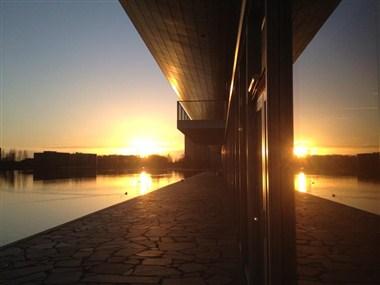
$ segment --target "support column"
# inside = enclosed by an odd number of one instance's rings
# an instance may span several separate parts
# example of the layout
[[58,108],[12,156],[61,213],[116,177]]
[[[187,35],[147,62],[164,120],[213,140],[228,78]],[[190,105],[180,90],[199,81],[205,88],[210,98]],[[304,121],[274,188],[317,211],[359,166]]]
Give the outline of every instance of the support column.
[[266,47],[266,70],[267,102],[268,160],[269,210],[269,284],[296,284],[295,241],[295,212],[292,161],[293,151],[293,111],[292,70],[292,37],[291,0],[276,1],[266,0],[265,9]]

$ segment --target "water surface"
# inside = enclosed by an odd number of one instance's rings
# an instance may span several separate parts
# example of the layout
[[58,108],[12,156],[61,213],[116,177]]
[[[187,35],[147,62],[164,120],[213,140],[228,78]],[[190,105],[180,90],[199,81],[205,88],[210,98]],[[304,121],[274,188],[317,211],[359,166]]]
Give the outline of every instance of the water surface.
[[182,179],[184,174],[176,172],[153,174],[143,171],[139,173],[110,175],[100,175],[90,178],[79,178],[35,181],[32,174],[26,174],[19,172],[9,172],[0,176],[0,246],[20,239],[69,221],[104,208],[150,192]]
[[356,208],[379,215],[380,215],[380,181],[373,181],[361,180],[353,176],[337,176],[315,175],[310,175],[300,171],[295,177],[295,187],[297,191],[307,193]]

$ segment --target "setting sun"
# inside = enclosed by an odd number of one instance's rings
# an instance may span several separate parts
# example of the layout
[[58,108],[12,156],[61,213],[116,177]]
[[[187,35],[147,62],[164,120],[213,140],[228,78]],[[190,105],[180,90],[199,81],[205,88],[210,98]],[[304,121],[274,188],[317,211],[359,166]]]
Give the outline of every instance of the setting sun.
[[294,146],[293,150],[293,154],[297,157],[300,158],[304,158],[310,155],[313,155],[320,154],[320,148],[315,147],[310,141],[297,141]]
[[308,148],[306,146],[302,146],[298,145],[300,146],[295,146],[294,149],[294,154],[295,156],[300,158],[305,157],[309,154]]
[[164,151],[163,150],[158,144],[155,140],[148,138],[136,138],[131,141],[130,149],[132,153],[138,155],[142,157],[145,157],[154,154],[160,154]]

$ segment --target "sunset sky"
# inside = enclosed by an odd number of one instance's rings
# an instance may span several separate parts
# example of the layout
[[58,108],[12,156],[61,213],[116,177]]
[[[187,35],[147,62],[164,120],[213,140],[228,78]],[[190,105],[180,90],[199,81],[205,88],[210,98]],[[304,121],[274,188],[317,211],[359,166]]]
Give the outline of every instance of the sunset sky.
[[183,137],[176,127],[176,96],[144,44],[118,1],[0,1],[1,25],[1,125],[1,147],[33,150],[43,149],[107,153],[129,153],[144,152],[143,147],[163,154],[170,153],[174,155],[183,150]]
[[[1,34],[0,59],[0,98],[1,102],[0,146],[7,148],[38,150],[74,151],[121,154],[152,152],[177,155],[183,150],[183,136],[176,128],[176,95],[164,77],[118,1],[0,1]],[[379,150],[379,105],[378,84],[379,80],[376,39],[376,0],[364,1],[344,0],[294,65],[295,145],[307,153],[312,154],[369,152]],[[368,13],[373,16],[365,17]]]
[[302,147],[312,154],[327,154],[331,153],[348,154],[379,151],[380,124],[379,73],[380,62],[378,57],[380,50],[377,41],[380,25],[376,15],[379,4],[378,0],[359,1],[355,0],[344,0],[339,5],[294,65],[294,94],[295,144]]

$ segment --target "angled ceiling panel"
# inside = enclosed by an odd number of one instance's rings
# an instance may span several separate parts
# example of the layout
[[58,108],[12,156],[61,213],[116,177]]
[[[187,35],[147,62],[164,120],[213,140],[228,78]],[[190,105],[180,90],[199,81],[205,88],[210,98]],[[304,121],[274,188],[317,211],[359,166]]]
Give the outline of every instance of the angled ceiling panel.
[[[218,0],[120,0],[122,5],[157,62],[162,71],[177,94],[179,100],[226,100],[228,83],[230,76],[239,10],[240,1]],[[204,117],[214,107],[208,103],[202,104],[189,102],[183,105],[191,117]]]

